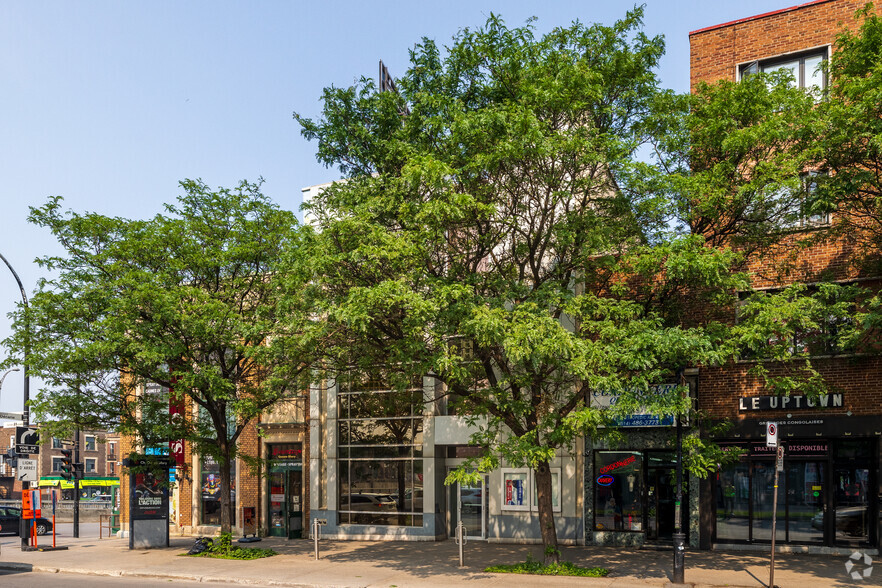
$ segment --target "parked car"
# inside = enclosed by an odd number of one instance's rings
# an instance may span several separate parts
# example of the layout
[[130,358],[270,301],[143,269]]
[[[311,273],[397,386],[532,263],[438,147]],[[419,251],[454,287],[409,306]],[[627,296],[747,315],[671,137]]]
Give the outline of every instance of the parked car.
[[[866,533],[868,508],[867,506],[857,506],[855,507],[841,507],[836,509],[836,520],[835,524],[837,532],[851,536],[859,537]],[[814,516],[811,523],[813,528],[823,531],[824,513],[823,511]]]
[[[398,509],[397,504],[393,497],[388,494],[359,493],[349,495],[349,500],[344,496],[343,504],[344,506],[343,510],[360,511],[389,512],[394,512]],[[344,505],[349,502],[348,508]]]
[[[0,507],[0,533],[18,535],[20,527],[21,509],[13,507]],[[40,517],[35,520],[36,530],[38,535],[45,535],[52,531],[52,523],[47,519]]]

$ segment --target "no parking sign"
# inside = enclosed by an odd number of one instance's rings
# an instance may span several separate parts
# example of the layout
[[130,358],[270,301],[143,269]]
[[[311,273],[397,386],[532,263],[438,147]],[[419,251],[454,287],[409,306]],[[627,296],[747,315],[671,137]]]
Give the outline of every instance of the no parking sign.
[[776,447],[778,443],[778,428],[777,423],[773,422],[767,422],[767,446],[772,447]]

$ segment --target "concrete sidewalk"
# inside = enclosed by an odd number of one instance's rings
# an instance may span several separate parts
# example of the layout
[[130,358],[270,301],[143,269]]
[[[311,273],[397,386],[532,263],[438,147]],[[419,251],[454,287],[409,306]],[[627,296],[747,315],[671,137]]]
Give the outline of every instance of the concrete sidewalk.
[[[247,546],[275,549],[280,555],[254,561],[236,561],[182,556],[193,543],[193,537],[173,537],[170,549],[128,550],[128,540],[60,537],[57,544],[70,546],[68,550],[47,552],[21,552],[18,537],[0,538],[0,569],[74,573],[273,586],[313,587],[363,587],[520,586],[575,586],[602,587],[664,586],[669,583],[673,557],[672,551],[650,551],[603,547],[563,547],[562,558],[584,566],[602,566],[612,570],[606,579],[488,574],[482,570],[491,564],[523,562],[529,555],[539,560],[542,546],[471,542],[466,545],[466,567],[458,568],[458,551],[453,542],[395,542],[321,541],[319,561],[314,561],[312,541],[270,538]],[[760,587],[769,582],[768,554],[717,552],[686,552],[686,582],[701,587]],[[845,567],[847,556],[780,554],[776,556],[775,583],[783,588],[882,586],[882,570],[861,581],[852,580]],[[51,538],[40,537],[42,545],[51,545]],[[852,570],[864,570],[862,561]]]

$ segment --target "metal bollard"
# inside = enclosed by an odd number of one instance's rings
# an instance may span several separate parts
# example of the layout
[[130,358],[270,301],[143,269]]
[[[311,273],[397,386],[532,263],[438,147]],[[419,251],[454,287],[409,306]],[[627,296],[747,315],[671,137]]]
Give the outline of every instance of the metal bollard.
[[455,532],[455,542],[458,546],[459,550],[459,567],[464,567],[464,552],[463,548],[465,543],[467,543],[467,538],[465,525],[460,520],[457,524]]
[[319,559],[319,539],[321,526],[319,519],[314,519],[313,522],[314,551],[314,559],[317,560]]

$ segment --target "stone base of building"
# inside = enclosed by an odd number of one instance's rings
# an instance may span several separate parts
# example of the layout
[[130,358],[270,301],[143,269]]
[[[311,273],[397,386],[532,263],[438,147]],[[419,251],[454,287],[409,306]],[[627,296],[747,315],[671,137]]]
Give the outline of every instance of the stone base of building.
[[[794,545],[776,545],[775,553],[799,553],[829,555],[843,555],[847,556],[856,551],[872,556],[879,555],[879,550],[875,548],[863,547],[849,547],[845,546],[839,547],[808,545]],[[714,543],[711,550],[720,551],[763,552],[770,553],[770,545],[766,544],[738,544]]]

